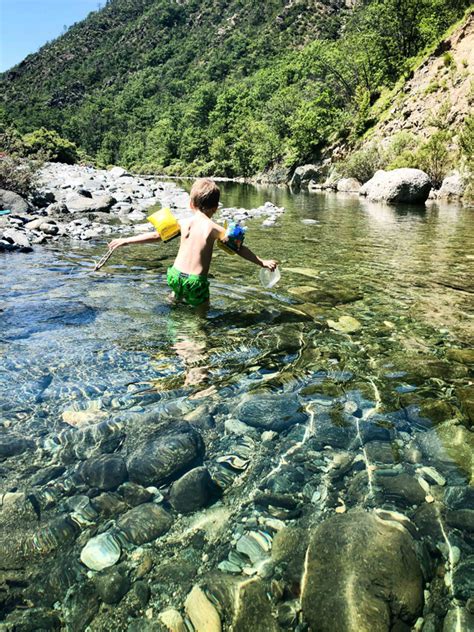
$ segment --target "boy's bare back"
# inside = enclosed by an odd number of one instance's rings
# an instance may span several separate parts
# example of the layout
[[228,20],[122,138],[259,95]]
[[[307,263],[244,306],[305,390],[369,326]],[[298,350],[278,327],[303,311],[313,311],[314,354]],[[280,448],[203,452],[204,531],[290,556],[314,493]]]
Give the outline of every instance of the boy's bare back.
[[191,218],[180,221],[181,230],[180,247],[174,264],[177,269],[186,274],[201,275],[207,275],[209,271],[215,241],[221,237],[224,230],[224,228],[215,223],[200,210],[196,210]]
[[[180,222],[181,233],[179,250],[173,266],[168,269],[167,276],[168,285],[172,289],[174,297],[196,307],[209,301],[209,283],[207,277],[210,268],[215,240],[220,239],[226,241],[224,228],[211,220],[218,208],[220,191],[212,180],[206,179],[199,179],[193,185],[190,195],[190,208],[193,212],[193,216]],[[108,246],[112,250],[128,244],[145,243],[161,240],[159,233],[145,233],[134,237],[114,239]],[[261,259],[242,243],[236,254],[248,261],[262,267],[274,270],[277,265],[277,261]]]

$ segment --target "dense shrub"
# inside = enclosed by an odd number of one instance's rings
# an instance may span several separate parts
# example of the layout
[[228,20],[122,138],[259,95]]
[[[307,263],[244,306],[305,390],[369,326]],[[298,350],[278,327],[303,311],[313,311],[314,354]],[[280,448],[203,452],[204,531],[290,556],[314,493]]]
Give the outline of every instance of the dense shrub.
[[465,121],[460,137],[460,145],[462,160],[462,164],[465,172],[465,176],[467,183],[464,200],[470,204],[474,204],[474,114],[471,114]]
[[339,170],[344,176],[357,178],[360,182],[365,182],[371,178],[377,169],[390,170],[400,168],[420,168],[428,174],[434,187],[438,188],[453,165],[453,156],[449,148],[451,134],[446,130],[437,130],[425,143],[412,134],[404,132],[394,135],[390,142],[383,147],[380,142],[375,141],[350,154],[348,158],[338,165]]
[[37,175],[40,164],[35,161],[20,158],[16,156],[9,156],[0,153],[0,188],[15,192],[23,196],[27,196],[35,190],[37,182]]
[[363,184],[370,179],[378,169],[384,168],[385,164],[385,155],[378,142],[374,142],[367,145],[349,155],[349,157],[338,166],[342,176],[355,178]]
[[474,114],[472,114],[466,119],[461,133],[459,141],[462,157],[465,162],[466,168],[473,172],[474,172]]
[[449,149],[449,144],[451,140],[451,135],[448,131],[442,130],[437,130],[430,138],[415,154],[417,166],[428,174],[432,183],[435,188],[439,188],[443,180],[453,165],[453,156]]
[[24,158],[24,145],[20,134],[14,128],[3,125],[0,130],[0,188],[15,192],[23,196],[26,196],[35,190],[38,170],[41,165],[40,161],[28,159]]
[[27,155],[34,156],[40,156],[49,161],[71,164],[77,163],[79,159],[79,151],[76,145],[72,142],[63,138],[55,131],[45,129],[43,127],[23,136],[23,150]]

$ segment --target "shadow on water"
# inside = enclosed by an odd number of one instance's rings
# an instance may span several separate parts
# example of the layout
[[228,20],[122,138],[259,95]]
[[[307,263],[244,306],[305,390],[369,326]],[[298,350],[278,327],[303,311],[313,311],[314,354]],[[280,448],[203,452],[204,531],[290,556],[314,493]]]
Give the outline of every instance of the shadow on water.
[[73,326],[79,327],[93,323],[96,317],[96,310],[81,302],[74,302],[70,300],[61,301],[45,298],[40,301],[34,300],[18,303],[7,309],[0,315],[0,321],[5,341],[26,338],[32,335]]

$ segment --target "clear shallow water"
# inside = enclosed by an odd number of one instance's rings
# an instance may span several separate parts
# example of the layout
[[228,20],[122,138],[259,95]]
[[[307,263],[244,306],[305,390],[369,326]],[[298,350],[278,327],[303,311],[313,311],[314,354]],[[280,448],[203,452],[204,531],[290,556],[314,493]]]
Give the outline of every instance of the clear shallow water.
[[[229,492],[231,499],[263,485],[273,492],[298,495],[332,513],[337,506],[402,509],[414,519],[413,497],[387,483],[388,477],[407,472],[414,481],[420,467],[432,467],[445,478],[443,485],[425,484],[426,501],[451,510],[444,497],[447,489],[467,490],[472,478],[472,439],[468,407],[472,397],[472,357],[467,351],[472,340],[474,212],[456,207],[398,208],[362,202],[356,197],[315,194],[290,195],[287,190],[228,184],[222,186],[224,206],[254,208],[269,200],[287,209],[274,227],[262,228],[260,219],[249,221],[247,244],[261,256],[279,259],[282,281],[269,292],[259,285],[257,267],[217,251],[212,269],[211,308],[205,318],[186,307],[168,305],[165,272],[175,256],[176,244],[129,247],[118,252],[98,274],[92,268],[106,244],[65,243],[36,250],[33,254],[2,255],[2,285],[0,291],[0,413],[4,430],[33,438],[40,446],[69,426],[62,415],[71,411],[90,411],[92,422],[169,405],[184,412],[204,403],[215,411],[217,435],[212,438],[209,456],[224,449],[218,443],[224,436],[223,418],[242,417],[237,411],[249,394],[287,397],[282,410],[297,400],[307,416],[290,430],[280,429],[277,419],[267,427],[280,431],[272,454],[260,459],[257,472],[250,473],[247,488]],[[305,449],[322,450],[326,448],[357,456],[360,473],[330,488],[324,475],[314,480],[294,467]],[[463,559],[472,559],[472,532],[468,524],[450,524],[445,533],[453,537]],[[24,489],[28,474],[15,472],[6,460],[1,466],[8,490]],[[262,403],[251,415],[272,418],[272,405]],[[341,316],[357,319],[350,332],[338,331]],[[455,509],[469,508],[463,495]]]
[[[223,194],[225,206],[255,207],[268,199],[288,209],[275,227],[262,228],[258,220],[251,221],[247,243],[262,256],[279,258],[283,277],[278,286],[267,292],[259,285],[257,267],[218,252],[213,263],[212,306],[207,318],[197,317],[192,310],[168,305],[165,272],[176,251],[176,244],[122,249],[100,273],[92,273],[93,264],[105,247],[74,242],[40,250],[28,255],[3,256],[3,288],[0,295],[2,328],[0,383],[3,415],[12,420],[27,417],[35,425],[35,416],[48,416],[47,424],[56,423],[62,411],[70,406],[114,410],[140,405],[144,391],[159,379],[167,388],[183,386],[187,365],[195,352],[208,371],[209,384],[246,383],[248,364],[258,364],[262,357],[291,382],[285,357],[278,352],[279,339],[290,339],[295,353],[312,346],[322,355],[318,369],[348,371],[360,378],[375,380],[389,399],[396,397],[404,380],[389,369],[394,361],[413,357],[448,362],[448,349],[468,347],[472,316],[473,274],[473,216],[470,210],[455,207],[416,209],[361,203],[357,198],[315,194],[291,196],[284,190],[226,184]],[[361,330],[350,335],[333,331],[324,324],[346,314],[360,320]],[[296,302],[312,303],[316,321],[290,323],[302,319],[285,310]],[[443,386],[427,378],[417,389],[442,397]],[[297,287],[315,291],[315,295],[289,293]],[[164,396],[156,389],[146,395],[147,401]],[[300,360],[295,357],[294,379],[298,381]],[[444,377],[449,385],[452,371],[447,363]],[[306,218],[318,223],[302,223]]]

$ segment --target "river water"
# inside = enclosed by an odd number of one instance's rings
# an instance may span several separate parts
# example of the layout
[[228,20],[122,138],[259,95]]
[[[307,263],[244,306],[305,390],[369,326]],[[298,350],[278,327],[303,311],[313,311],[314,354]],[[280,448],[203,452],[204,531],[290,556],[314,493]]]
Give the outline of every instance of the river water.
[[[255,208],[268,200],[286,209],[274,226],[262,227],[262,219],[249,220],[246,244],[262,257],[278,259],[282,277],[278,285],[269,291],[260,286],[257,267],[218,251],[212,265],[211,306],[206,315],[168,304],[165,273],[176,252],[176,242],[120,249],[100,272],[93,273],[93,265],[104,251],[105,243],[64,242],[35,249],[34,253],[2,255],[0,374],[0,406],[2,431],[31,438],[42,451],[36,464],[9,458],[0,464],[7,491],[30,491],[29,476],[58,457],[45,457],[78,410],[88,424],[171,407],[174,418],[204,406],[213,419],[207,451],[209,461],[225,449],[218,442],[231,436],[245,435],[238,423],[248,423],[255,449],[242,484],[227,490],[219,504],[242,502],[255,490],[256,480],[268,482],[267,490],[301,499],[304,516],[320,501],[322,514],[380,507],[403,513],[415,522],[430,545],[435,565],[445,564],[447,609],[464,606],[468,596],[464,573],[456,573],[456,565],[472,564],[473,532],[469,488],[472,479],[473,415],[472,338],[474,213],[458,206],[394,207],[361,201],[357,196],[311,193],[290,194],[287,189],[223,183],[221,199],[225,206]],[[331,489],[323,489],[320,471],[292,476],[293,456],[306,453],[306,444],[322,454],[328,449],[350,455],[357,464]],[[444,517],[442,542],[420,527],[428,520],[425,505],[437,506]],[[260,453],[261,431],[274,448]],[[158,611],[163,605],[152,590],[150,602]],[[457,505],[447,502],[448,491],[457,491]],[[254,396],[256,405],[241,409]],[[280,629],[295,629],[287,621]]]

